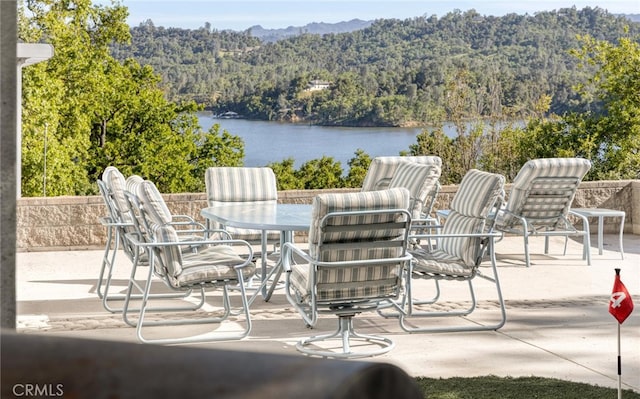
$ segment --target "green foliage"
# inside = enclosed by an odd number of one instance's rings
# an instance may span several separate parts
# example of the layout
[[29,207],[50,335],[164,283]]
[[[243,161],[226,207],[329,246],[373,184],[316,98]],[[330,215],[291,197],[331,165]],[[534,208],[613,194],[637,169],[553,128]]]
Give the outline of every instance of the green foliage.
[[[640,48],[640,25],[611,15],[599,8],[570,9],[520,16],[486,17],[472,11],[403,20],[377,20],[370,28],[346,34],[302,35],[266,45],[245,32],[214,31],[210,26],[194,30],[156,28],[150,20],[131,31],[126,24],[127,9],[117,2],[111,7],[93,5],[89,0],[60,1],[28,0],[20,9],[20,39],[25,42],[49,42],[56,48],[52,60],[23,69],[23,108],[22,195],[46,195],[79,195],[96,193],[95,181],[107,165],[117,166],[126,174],[137,174],[155,181],[162,192],[204,191],[204,171],[211,166],[242,166],[245,148],[241,139],[215,125],[207,132],[201,130],[195,113],[205,104],[219,111],[233,110],[245,116],[273,120],[306,120],[321,124],[387,126],[429,124],[409,149],[411,155],[439,155],[443,160],[442,184],[458,183],[468,169],[479,168],[504,174],[511,180],[527,159],[545,157],[585,157],[595,165],[586,179],[636,179],[640,177]],[[339,162],[328,156],[307,162],[295,171],[293,158],[268,165],[276,172],[279,190],[360,187],[372,158],[358,149],[346,175]],[[330,89],[312,92],[305,89],[312,79],[331,81]],[[443,121],[453,122],[458,134],[452,139],[443,133]],[[503,122],[507,120],[525,121],[525,126]]]
[[[437,124],[452,113],[464,119],[482,117],[524,119],[540,115],[540,108],[559,114],[583,105],[570,88],[593,74],[594,68],[576,69],[577,60],[568,53],[580,45],[576,35],[588,34],[611,43],[624,34],[625,26],[629,26],[630,34],[640,33],[640,24],[612,15],[600,8],[577,9],[573,7],[527,15],[483,16],[473,10],[464,12],[454,11],[439,18],[427,15],[403,20],[379,19],[368,28],[348,33],[319,35],[303,34],[273,43],[263,43],[246,32],[217,31],[207,28],[192,30],[156,27],[149,21],[132,29],[132,44],[114,44],[111,51],[118,60],[133,57],[142,63],[151,65],[162,75],[169,97],[194,99],[217,112],[232,110],[249,118],[269,120],[303,120],[319,124],[394,126],[413,124]],[[316,92],[305,92],[307,83],[315,78],[333,83],[329,89]]]
[[267,166],[271,168],[276,176],[278,190],[309,189],[336,188],[346,187],[351,188],[357,188],[361,187],[372,158],[361,149],[359,149],[353,154],[356,156],[348,161],[349,169],[347,176],[344,178],[344,171],[341,166],[340,162],[336,162],[332,157],[325,157],[307,162],[301,166],[297,171],[294,167],[294,158],[289,158],[280,162],[269,163]]
[[581,157],[592,160],[593,168],[586,177],[587,180],[624,179],[636,179],[640,177],[640,69],[640,44],[628,38],[622,38],[615,44],[588,37],[582,37],[583,47],[573,52],[585,65],[597,66],[597,72],[584,84],[577,87],[579,99],[590,110],[585,112],[567,112],[561,118],[539,119],[530,120],[521,139],[520,159],[547,157]]
[[304,182],[298,179],[294,167],[294,158],[289,158],[280,162],[271,163],[266,166],[269,167],[273,170],[276,177],[278,190],[285,190],[304,189]]
[[361,187],[367,172],[370,164],[372,160],[370,156],[361,149],[359,149],[354,153],[356,156],[348,161],[349,171],[344,183],[346,187],[353,188],[357,188]]
[[295,174],[296,178],[302,182],[304,189],[319,189],[340,188],[345,186],[342,178],[343,170],[339,161],[335,161],[333,157],[323,156],[321,159],[317,159],[305,162]]
[[597,71],[589,80],[587,85],[577,87],[583,98],[591,98],[591,93],[602,105],[600,113],[578,115],[572,114],[565,118],[574,129],[582,132],[579,136],[580,149],[594,161],[594,169],[590,176],[595,179],[640,179],[640,67],[640,43],[628,37],[623,37],[615,44],[585,36],[582,40],[583,46],[576,54],[584,65],[596,65]]
[[[84,195],[98,192],[94,183],[107,165],[118,166],[126,175],[134,173],[154,181],[160,190],[166,192],[199,191],[204,190],[204,169],[214,165],[241,166],[244,155],[243,141],[214,126],[207,134],[201,131],[195,112],[201,108],[191,101],[178,104],[167,101],[160,86],[160,78],[150,66],[142,66],[132,59],[118,61],[110,55],[110,44],[130,39],[129,29],[125,22],[127,14],[126,8],[117,4],[111,7],[95,6],[88,0],[78,0],[66,2],[42,0],[25,2],[29,12],[21,8],[20,19],[20,38],[26,42],[44,41],[53,44],[55,55],[47,62],[25,68],[23,78],[23,167],[22,192],[25,197],[43,195],[46,179],[46,195]],[[45,180],[44,138],[46,131],[47,144]]]
[[486,139],[484,132],[484,128],[482,123],[478,123],[470,126],[469,131],[463,130],[454,138],[448,137],[443,131],[442,126],[434,130],[425,130],[417,136],[417,144],[410,146],[410,155],[418,156],[421,155],[435,155],[440,157],[443,163],[442,172],[440,180],[441,184],[452,184],[459,183],[466,172],[470,169],[480,167],[480,161],[481,149]]
[[[442,183],[458,182],[464,171],[474,166],[503,174],[509,179],[513,178],[523,163],[529,159],[551,157],[581,157],[591,160],[593,166],[585,180],[638,179],[640,175],[640,66],[640,43],[627,37],[620,38],[616,44],[586,36],[581,38],[582,47],[572,52],[584,66],[596,67],[596,72],[582,84],[577,86],[577,99],[587,111],[579,112],[567,112],[560,116],[542,117],[549,100],[542,98],[537,105],[538,117],[530,118],[524,127],[508,125],[497,131],[495,126],[486,133],[479,125],[468,132],[462,131],[464,124],[460,123],[458,137],[450,139],[440,132],[423,132],[411,149],[412,155],[433,154],[438,155],[444,160]],[[447,111],[452,120],[461,120],[453,105]]]
[[[536,377],[501,378],[493,376],[466,378],[458,377],[443,379],[425,378],[419,377],[416,381],[425,398],[434,399],[519,399],[523,398],[554,399],[558,398],[569,399],[598,399],[612,397],[616,397],[616,389],[601,387],[583,383],[571,382],[557,379]],[[629,390],[623,390],[622,397],[632,399],[640,399],[640,394]]]

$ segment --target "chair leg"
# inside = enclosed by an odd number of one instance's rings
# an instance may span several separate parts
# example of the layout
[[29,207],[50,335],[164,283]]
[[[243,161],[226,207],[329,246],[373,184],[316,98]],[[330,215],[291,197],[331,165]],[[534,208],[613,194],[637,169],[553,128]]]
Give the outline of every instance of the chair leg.
[[431,303],[424,301],[417,302],[412,300],[409,301],[408,309],[405,317],[431,317],[464,316],[468,315],[473,312],[476,308],[477,304],[475,293],[473,286],[470,280],[467,281],[471,302],[470,306],[462,310],[456,310],[435,312],[425,311],[416,311],[414,308],[415,305],[436,303],[431,301]]
[[[202,307],[205,302],[205,296],[201,291],[199,302],[185,304],[178,306],[167,306],[146,308],[150,299],[185,299],[191,296],[193,290],[189,289],[183,292],[173,293],[166,293],[144,294],[148,291],[150,291],[153,280],[153,269],[151,265],[147,265],[148,269],[145,286],[142,288],[136,280],[137,271],[139,263],[139,255],[134,257],[131,273],[126,291],[124,295],[124,304],[121,310],[124,322],[131,327],[136,327],[139,321],[133,320],[129,317],[130,313],[141,313],[143,309],[156,312],[194,311]],[[131,300],[141,300],[141,305],[137,308],[131,307]],[[134,289],[138,291],[139,293],[134,293]]]
[[[110,305],[110,301],[124,301],[128,299],[141,299],[143,294],[133,294],[131,289],[134,284],[141,292],[142,290],[135,281],[135,272],[132,272],[128,286],[125,293],[109,294],[111,288],[111,284],[115,267],[116,259],[122,237],[117,229],[110,225],[108,232],[107,242],[98,278],[96,291],[98,296],[101,299],[104,309],[112,313],[122,313],[125,306],[117,308]],[[185,293],[165,293],[155,294],[151,297],[164,299],[173,298],[186,298],[192,293],[189,291]],[[114,248],[110,249],[113,242]],[[134,259],[134,263],[139,261]],[[180,310],[180,307],[175,310]]]
[[[101,266],[98,278],[96,290],[98,296],[101,300],[105,295],[102,291],[102,286],[106,271],[109,270],[109,277],[111,274],[111,269],[115,261],[115,257],[118,249],[118,240],[116,240],[112,251],[111,247],[113,240],[113,232],[115,228],[112,226],[107,227],[107,239],[105,249]],[[119,233],[116,231],[116,236]]]
[[[400,309],[411,309],[413,305],[425,305],[437,303],[440,298],[441,294],[440,285],[439,280],[434,280],[435,287],[436,291],[433,297],[428,299],[423,299],[413,298],[411,290],[411,284],[406,284],[406,295],[402,295],[402,300],[397,304],[395,312],[384,312],[381,308],[377,311],[380,316],[387,318],[395,318],[399,317]],[[406,282],[411,277],[406,277],[405,280]]]
[[[410,306],[407,312],[400,314],[399,320],[401,328],[405,331],[412,333],[418,333],[425,332],[432,333],[447,332],[470,331],[499,330],[506,322],[506,309],[497,270],[497,264],[495,254],[493,247],[495,245],[491,239],[489,251],[493,276],[487,276],[477,271],[476,278],[482,278],[495,284],[500,311],[500,318],[495,324],[481,324],[467,317],[476,309],[476,298],[472,283],[472,280],[467,280],[472,301],[472,305],[468,308],[460,311],[442,312],[414,312]],[[457,316],[469,321],[474,324],[468,325],[445,327],[418,327],[410,326],[406,323],[410,319],[448,317],[451,316]]]
[[[220,332],[213,330],[203,334],[173,338],[150,338],[145,335],[143,327],[158,326],[193,325],[206,324],[214,324],[218,325],[227,320],[231,314],[231,305],[229,295],[229,288],[227,284],[223,285],[223,311],[221,316],[202,318],[193,318],[151,321],[146,321],[147,311],[152,310],[147,307],[151,284],[150,281],[145,287],[138,321],[136,325],[136,334],[139,341],[143,343],[164,344],[179,344],[239,340],[245,338],[250,333],[252,326],[246,292],[244,288],[244,284],[239,284],[241,295],[243,314],[245,318],[244,329],[234,333]],[[201,286],[201,294],[204,301],[205,293],[205,289]],[[238,277],[242,282],[242,276],[240,271],[238,271]]]
[[[360,358],[376,356],[389,352],[395,345],[393,341],[385,337],[356,333],[353,327],[353,320],[355,314],[341,314],[338,318],[338,329],[334,332],[330,334],[314,336],[300,341],[296,344],[296,349],[304,354],[326,358]],[[328,349],[314,349],[309,346],[314,343],[327,342],[336,339],[341,342],[341,352],[335,351]],[[378,347],[377,349],[357,351],[352,351],[352,345],[353,341],[361,342],[365,345]]]
[[528,233],[526,230],[523,235],[524,244],[525,262],[526,267],[530,267],[531,265],[530,255],[529,250],[529,244]]

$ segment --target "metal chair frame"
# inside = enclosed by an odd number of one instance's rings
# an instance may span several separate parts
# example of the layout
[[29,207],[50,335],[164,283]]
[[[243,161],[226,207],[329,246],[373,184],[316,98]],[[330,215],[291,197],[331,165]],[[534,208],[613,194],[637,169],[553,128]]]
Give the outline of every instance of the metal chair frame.
[[[253,247],[245,240],[232,240],[225,230],[207,230],[206,233],[209,238],[213,232],[226,235],[226,239],[181,240],[177,242],[160,242],[156,236],[156,230],[147,218],[144,206],[135,193],[125,192],[126,200],[134,213],[134,219],[138,232],[126,234],[126,239],[134,246],[144,251],[137,251],[134,258],[123,309],[123,319],[125,323],[136,328],[136,334],[139,341],[144,343],[171,344],[238,340],[248,336],[252,327],[245,287],[247,281],[243,278],[242,269],[253,265]],[[227,245],[244,246],[248,254],[243,262],[234,266],[237,279],[224,279],[200,282],[178,287],[173,286],[157,260],[159,252],[171,247],[178,247],[185,253],[184,248],[201,249],[213,245]],[[213,332],[209,335],[200,335],[177,338],[150,338],[146,336],[144,327],[158,326],[221,323],[237,313],[232,311],[229,290],[232,287],[239,290],[242,304],[240,313],[245,317],[245,326],[242,331],[235,333],[221,333]],[[192,312],[198,310],[206,303],[206,288],[222,288],[222,312],[219,316],[198,318],[175,318],[163,320],[147,320],[148,312]],[[150,307],[150,299],[167,298],[160,293],[151,293],[154,280],[161,280],[167,289],[176,291],[174,298],[193,298],[192,291],[198,291],[197,303],[183,306]],[[133,279],[140,264],[140,255],[145,251],[149,258],[147,275],[143,287]],[[130,306],[132,299],[140,299],[140,308],[134,308]],[[130,316],[137,313],[137,320]],[[134,294],[134,290],[138,290],[140,294]]]
[[[319,314],[333,314],[338,316],[338,329],[333,333],[315,336],[298,341],[296,347],[299,351],[308,355],[330,358],[358,358],[376,356],[390,351],[394,346],[393,340],[385,337],[357,333],[353,326],[353,318],[359,313],[378,310],[382,308],[393,307],[400,311],[397,301],[402,291],[402,279],[411,257],[406,251],[411,218],[409,212],[403,209],[347,212],[331,212],[324,216],[320,224],[323,232],[342,231],[359,232],[377,230],[404,230],[402,239],[336,243],[318,243],[319,251],[327,250],[348,249],[387,248],[400,247],[402,255],[394,258],[324,262],[313,258],[292,243],[285,243],[283,249],[283,266],[286,273],[285,286],[285,293],[289,301],[296,309],[308,327],[312,328],[317,324]],[[372,266],[396,263],[401,270],[394,296],[371,298],[350,297],[324,300],[318,298],[317,288],[315,278],[317,270],[321,268],[337,268],[351,266]],[[307,263],[310,268],[311,290],[309,299],[303,299],[291,286],[290,279],[294,255]],[[364,216],[373,214],[394,214],[399,216],[394,219],[402,221],[373,224],[361,224],[330,226],[329,222],[337,218],[348,216]],[[337,338],[341,345],[341,352],[312,348],[312,344],[329,341]],[[374,350],[353,351],[351,346],[352,341],[374,343]]]
[[[570,213],[583,221],[584,230],[578,230],[567,218],[574,195],[582,179],[571,177],[538,177],[533,179],[525,195],[525,199],[518,210],[512,211],[505,209],[499,209],[498,215],[503,212],[504,216],[514,218],[519,223],[512,223],[504,227],[496,226],[501,232],[523,236],[524,245],[525,263],[528,268],[531,264],[531,259],[529,247],[529,237],[540,236],[545,237],[544,253],[549,254],[549,236],[564,236],[565,240],[563,255],[566,255],[567,241],[568,236],[581,236],[583,240],[583,254],[582,259],[586,260],[588,265],[591,265],[590,246],[590,238],[587,227],[588,219],[580,214]],[[545,212],[556,211],[554,216],[545,216],[540,210]]]

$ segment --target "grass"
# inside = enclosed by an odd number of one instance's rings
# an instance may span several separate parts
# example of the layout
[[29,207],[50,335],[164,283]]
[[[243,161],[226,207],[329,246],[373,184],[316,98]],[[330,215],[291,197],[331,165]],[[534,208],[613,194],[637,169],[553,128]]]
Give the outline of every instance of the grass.
[[[424,399],[559,399],[592,399],[617,398],[617,389],[608,388],[556,379],[535,377],[504,378],[493,376],[465,378],[458,377],[445,379],[421,378],[416,378],[417,383],[424,395]],[[622,399],[640,399],[640,394],[629,390],[623,390]]]

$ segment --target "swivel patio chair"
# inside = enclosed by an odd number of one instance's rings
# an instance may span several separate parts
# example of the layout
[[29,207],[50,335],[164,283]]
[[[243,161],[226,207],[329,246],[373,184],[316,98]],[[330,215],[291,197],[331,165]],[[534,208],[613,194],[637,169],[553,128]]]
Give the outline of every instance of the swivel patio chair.
[[565,236],[565,247],[564,254],[566,254],[566,244],[568,236],[581,236],[583,241],[583,259],[587,259],[587,265],[591,264],[590,249],[590,238],[588,232],[588,223],[583,215],[571,214],[583,220],[583,229],[579,230],[571,222],[568,217],[575,194],[585,174],[590,170],[591,164],[589,160],[577,158],[545,158],[527,161],[523,166],[515,178],[506,205],[497,215],[496,229],[505,233],[521,235],[524,241],[524,254],[526,267],[530,267],[531,263],[529,245],[529,236],[545,236],[544,254],[549,252],[549,236]]
[[[466,173],[452,201],[450,211],[441,231],[436,234],[419,234],[414,238],[437,237],[438,247],[412,248],[409,252],[413,257],[409,271],[406,294],[402,304],[404,311],[398,315],[401,327],[407,332],[434,332],[496,330],[503,326],[506,320],[506,313],[497,271],[493,240],[501,235],[492,231],[494,219],[490,217],[502,202],[505,178],[501,175],[472,169]],[[495,286],[501,318],[495,323],[485,323],[477,321],[440,326],[425,326],[417,325],[421,320],[455,316],[464,316],[469,322],[469,316],[478,308],[473,282],[478,277],[488,280]],[[455,301],[445,303],[440,296],[440,284],[444,281],[453,284],[460,281],[468,286],[470,303],[462,306]],[[436,282],[438,293],[433,300],[420,303],[414,298],[415,285],[421,280],[431,280]],[[491,265],[491,274],[485,274],[480,268],[487,254]],[[421,309],[419,305],[431,302],[427,309]]]
[[[220,239],[208,239],[188,241],[180,238],[160,193],[152,182],[145,181],[137,184],[136,193],[127,192],[128,203],[138,207],[139,214],[145,227],[140,229],[143,233],[128,234],[126,238],[139,248],[148,249],[149,264],[147,276],[142,291],[140,309],[134,309],[130,307],[132,296],[128,296],[125,301],[123,316],[127,323],[135,326],[138,339],[142,342],[164,344],[221,341],[241,339],[247,336],[251,329],[251,322],[248,303],[244,287],[247,281],[255,272],[252,246],[244,240]],[[144,327],[168,325],[211,324],[219,325],[236,314],[232,312],[229,291],[230,287],[239,288],[242,305],[241,315],[244,319],[244,328],[234,332],[215,330],[205,334],[177,337],[151,338],[146,335]],[[158,309],[149,307],[153,282],[158,279],[169,289],[188,296],[192,291],[199,292],[199,301],[197,305],[180,310],[200,311],[204,316],[173,318],[165,316],[157,320],[147,320],[148,313],[157,310],[173,310],[177,308]],[[221,309],[216,316],[211,316],[201,308],[205,302],[207,289],[218,289],[222,290]],[[140,265],[140,256],[135,256],[133,264],[132,276]],[[134,289],[134,281],[130,279],[127,292],[132,293]],[[189,247],[196,248],[195,252],[184,249]],[[137,314],[137,320],[133,321],[132,314]]]
[[[353,326],[353,318],[360,313],[393,306],[398,310],[396,303],[403,289],[403,278],[410,259],[407,250],[407,239],[410,227],[411,217],[407,209],[409,205],[409,192],[403,188],[369,192],[322,194],[314,197],[309,236],[309,247],[308,254],[289,241],[283,247],[283,265],[285,272],[285,290],[287,299],[296,309],[308,327],[315,327],[320,314],[335,314],[338,318],[338,330],[332,334],[316,336],[301,340],[296,346],[298,350],[308,355],[336,358],[353,358],[373,356],[385,353],[394,347],[393,341],[385,337],[357,333]],[[361,350],[352,350],[352,341],[369,343]],[[339,343],[334,349],[334,340]]]

